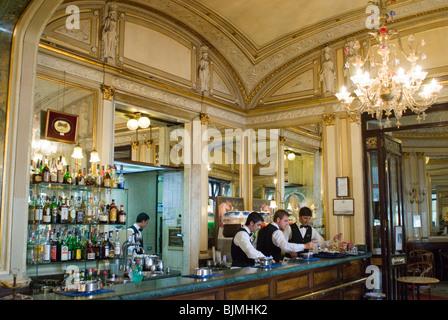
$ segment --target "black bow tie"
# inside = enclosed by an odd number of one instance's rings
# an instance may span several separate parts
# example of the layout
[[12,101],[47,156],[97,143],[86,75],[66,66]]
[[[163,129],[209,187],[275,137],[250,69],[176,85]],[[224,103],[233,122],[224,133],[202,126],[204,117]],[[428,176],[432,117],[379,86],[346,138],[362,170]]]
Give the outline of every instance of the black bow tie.
[[309,227],[310,226],[301,225],[300,228],[304,228],[308,229]]

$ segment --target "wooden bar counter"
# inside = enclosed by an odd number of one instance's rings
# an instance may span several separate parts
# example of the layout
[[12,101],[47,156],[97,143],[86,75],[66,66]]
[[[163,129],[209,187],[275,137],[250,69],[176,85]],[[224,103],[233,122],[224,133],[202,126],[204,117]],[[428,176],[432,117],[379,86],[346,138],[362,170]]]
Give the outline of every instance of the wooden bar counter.
[[371,253],[340,258],[320,258],[316,261],[283,261],[282,266],[266,269],[251,267],[215,271],[219,275],[202,279],[198,279],[187,276],[182,276],[132,283],[121,284],[108,287],[112,292],[74,298],[56,293],[32,296],[34,300],[146,300],[150,299],[171,300],[224,300],[307,299],[357,300],[362,298],[365,291],[365,283],[366,277],[365,270],[370,261]]

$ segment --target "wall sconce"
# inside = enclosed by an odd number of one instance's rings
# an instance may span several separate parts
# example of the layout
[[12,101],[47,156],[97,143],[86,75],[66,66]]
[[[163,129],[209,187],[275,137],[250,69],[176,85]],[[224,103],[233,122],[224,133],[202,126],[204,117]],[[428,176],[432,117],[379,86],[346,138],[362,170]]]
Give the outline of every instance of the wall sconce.
[[78,159],[82,159],[83,157],[83,151],[81,145],[78,143],[75,147],[71,156],[73,158]]
[[93,148],[91,153],[90,156],[90,162],[94,163],[99,162],[100,162],[99,154],[98,153],[96,149],[94,148]]

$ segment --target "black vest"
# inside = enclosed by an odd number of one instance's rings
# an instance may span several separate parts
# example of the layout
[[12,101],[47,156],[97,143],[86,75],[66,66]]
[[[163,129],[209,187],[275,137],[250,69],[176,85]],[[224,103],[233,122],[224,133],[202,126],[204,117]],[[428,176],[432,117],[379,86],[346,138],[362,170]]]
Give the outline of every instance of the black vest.
[[276,230],[280,230],[275,226],[270,224],[259,230],[257,238],[257,250],[261,251],[265,256],[272,256],[276,262],[280,262],[282,259],[281,253],[281,249],[275,245],[272,241],[272,235]]
[[[234,240],[233,238],[231,245],[231,248],[232,266],[237,267],[243,267],[252,266],[255,264],[255,260],[253,259],[248,258],[246,254],[239,246],[235,245]],[[246,229],[242,228],[235,233],[235,235],[239,233],[240,232],[245,232],[249,234]]]
[[[312,234],[312,230],[310,226],[307,226],[306,229],[307,229],[304,237],[302,237],[302,235],[298,226],[295,222],[294,224],[290,225],[292,238],[287,242],[301,244],[305,244],[311,241]],[[305,249],[304,252],[308,252],[308,249]],[[286,254],[287,257],[290,257],[290,254]]]

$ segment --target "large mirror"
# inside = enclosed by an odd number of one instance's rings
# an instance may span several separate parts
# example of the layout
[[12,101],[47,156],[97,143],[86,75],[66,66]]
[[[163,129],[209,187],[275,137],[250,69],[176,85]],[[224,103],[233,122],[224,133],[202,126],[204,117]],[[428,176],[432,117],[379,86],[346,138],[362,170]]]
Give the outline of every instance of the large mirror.
[[[93,143],[92,139],[95,126],[97,102],[96,101],[96,92],[85,88],[72,82],[65,74],[61,74],[60,78],[56,79],[38,75],[35,82],[34,109],[32,123],[32,142],[30,150],[33,166],[37,166],[38,162],[44,165],[45,160],[50,168],[61,162],[69,166],[71,172],[81,170],[88,173],[90,167],[89,158]],[[66,117],[71,121],[57,121],[64,127],[59,135],[50,135],[50,129],[53,118],[49,118],[49,111],[53,114],[57,114],[59,118]],[[72,157],[74,149],[76,145],[80,145],[82,159],[76,159]],[[70,130],[74,128],[74,135],[70,138],[66,135],[62,131]]]
[[325,236],[323,197],[322,172],[322,150],[321,146],[322,132],[320,123],[285,129],[283,133],[286,138],[284,152],[284,191],[285,207],[292,215],[292,221],[297,221],[300,208],[306,206],[312,210],[313,214],[310,224],[323,236]]
[[[225,213],[229,211],[240,210],[245,210],[241,205],[231,199],[236,199],[241,197],[240,182],[241,166],[242,162],[241,149],[242,130],[225,126],[211,122],[209,122],[207,127],[208,141],[208,163],[209,188],[208,197],[208,247],[218,246],[218,242],[224,238],[223,229],[223,221]],[[227,199],[225,202],[221,199]]]

